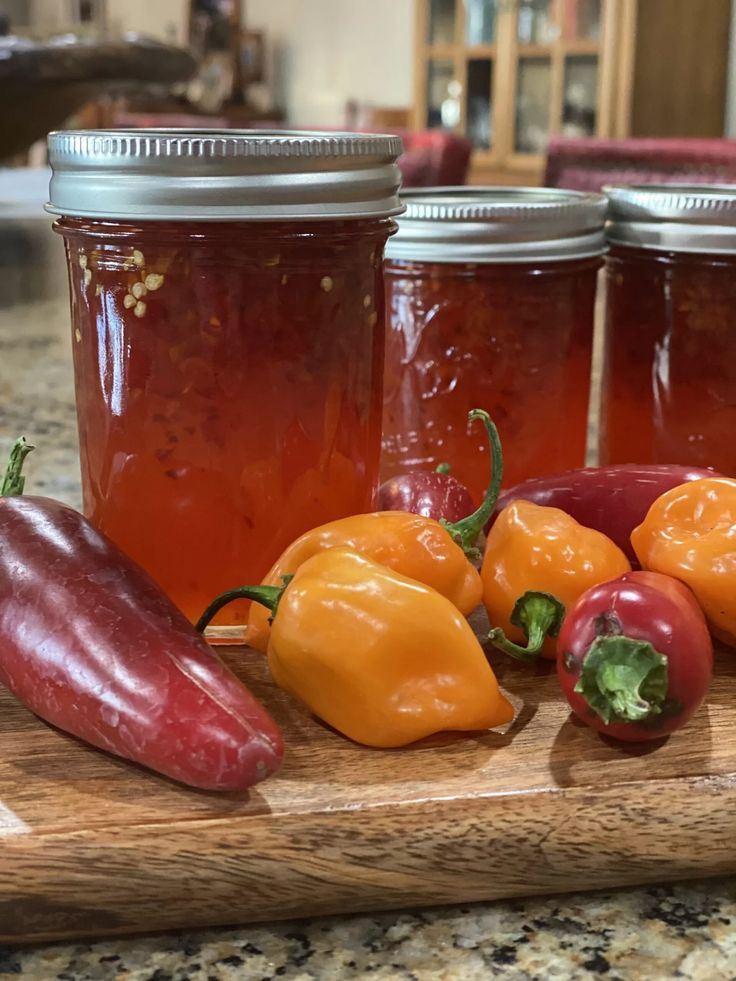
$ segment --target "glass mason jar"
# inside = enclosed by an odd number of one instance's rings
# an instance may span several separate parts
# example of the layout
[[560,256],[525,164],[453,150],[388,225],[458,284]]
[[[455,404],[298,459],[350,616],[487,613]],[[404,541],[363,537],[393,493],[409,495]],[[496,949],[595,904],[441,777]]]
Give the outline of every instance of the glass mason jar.
[[468,411],[476,406],[492,413],[505,447],[505,486],[535,476],[583,465],[585,456],[596,277],[604,248],[603,225],[606,204],[604,196],[549,189],[468,187],[415,191],[401,195],[408,209],[399,222],[399,231],[388,245],[386,267],[388,318],[383,428],[382,478],[417,468],[432,468],[445,461],[478,501],[488,481],[488,448],[481,430],[468,429]]
[[599,454],[601,463],[678,463],[712,467],[729,474],[736,473],[736,450],[732,436],[736,430],[736,188],[701,185],[643,185],[611,188],[607,237],[612,247],[606,261],[605,353],[602,386]]
[[[318,524],[372,507],[379,467],[384,334],[383,249],[398,210],[397,137],[353,135],[162,130],[59,133],[50,136],[51,204],[67,253],[85,515],[151,574],[189,618],[196,619],[213,596],[240,583],[260,581],[280,552],[300,533]],[[243,623],[247,606],[237,604],[219,619],[219,624]]]

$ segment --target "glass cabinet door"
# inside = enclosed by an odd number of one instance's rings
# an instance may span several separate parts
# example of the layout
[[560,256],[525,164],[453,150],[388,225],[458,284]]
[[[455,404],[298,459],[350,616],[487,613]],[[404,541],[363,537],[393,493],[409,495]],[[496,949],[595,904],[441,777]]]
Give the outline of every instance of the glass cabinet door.
[[553,8],[551,0],[518,0],[517,29],[517,39],[520,44],[546,44],[554,41],[559,34],[559,30],[553,18]]
[[515,58],[514,153],[544,155],[550,134],[580,137],[595,135],[598,130],[599,68],[603,0],[514,0],[516,47]]
[[429,0],[428,33],[427,41],[430,46],[444,46],[454,44],[456,35],[456,5],[455,0]]
[[544,152],[550,131],[550,98],[551,62],[549,58],[526,57],[518,59],[514,148],[516,152],[538,154]]
[[467,46],[495,44],[496,40],[496,33],[498,9],[498,0],[465,0],[465,42]]
[[596,131],[598,91],[598,58],[594,55],[570,55],[565,58],[561,132],[563,136],[584,137],[595,135]]
[[601,0],[563,0],[561,32],[564,39],[585,39],[597,41],[600,37],[602,9]]
[[465,122],[466,135],[477,149],[489,149],[492,144],[492,107],[493,63],[490,58],[482,59],[470,59],[467,64],[467,76]]
[[459,122],[461,113],[460,100],[462,86],[455,76],[455,67],[453,61],[446,59],[434,59],[429,62],[427,78],[427,128],[436,128],[455,129]]
[[611,85],[611,71],[600,71],[605,46],[604,27],[613,22],[617,0],[417,0],[421,28],[417,37],[423,90],[418,124],[432,128],[442,128],[468,137],[482,166],[535,171],[541,164],[550,136],[585,137],[596,135],[610,125],[611,113],[602,111],[599,101]]

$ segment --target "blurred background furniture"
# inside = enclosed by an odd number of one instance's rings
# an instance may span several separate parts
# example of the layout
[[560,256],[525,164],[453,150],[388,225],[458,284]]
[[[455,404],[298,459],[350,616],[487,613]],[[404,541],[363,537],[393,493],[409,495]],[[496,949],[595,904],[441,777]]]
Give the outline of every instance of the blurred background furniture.
[[[9,0],[0,0],[0,27],[42,44],[70,34],[94,53],[98,45],[128,42],[131,31],[145,33],[189,63],[189,77],[175,81],[148,78],[144,72],[121,87],[109,72],[86,78],[75,91],[51,92],[47,101],[55,119],[34,118],[9,96],[3,102],[25,118],[5,122],[17,145],[56,125],[98,127],[171,125],[366,130],[408,133],[432,130],[472,145],[466,179],[472,183],[537,184],[543,181],[549,138],[624,139],[635,137],[713,138],[723,135],[725,123],[736,136],[736,71],[732,72],[733,100],[725,114],[732,0],[385,0],[368,5],[362,0]],[[468,146],[423,136],[404,159],[407,181],[426,183],[429,173],[457,173]],[[45,147],[40,140],[16,162],[45,163]],[[736,70],[736,36],[731,41],[733,66]]]
[[445,130],[413,130],[409,129],[410,111],[405,108],[362,104],[350,99],[345,107],[345,130],[372,132],[391,132],[401,136],[404,144],[404,152],[399,159],[403,185],[409,187],[422,187],[442,185],[461,185],[466,183],[473,146],[470,140],[458,134]]
[[543,177],[546,145],[550,136],[607,137],[653,136],[714,137],[723,135],[727,80],[731,0],[429,0],[416,0],[416,27],[414,127],[440,128],[467,136],[475,147],[469,181],[476,183],[540,183]]
[[83,105],[99,98],[103,92],[107,100],[113,94],[151,84],[167,86],[188,79],[196,67],[193,56],[180,48],[144,38],[132,38],[108,41],[66,36],[46,42],[10,37],[0,37],[0,97],[3,107],[3,125],[0,131],[0,160],[4,160],[28,148],[34,141],[44,138],[48,131],[57,127]]
[[433,130],[422,131],[400,131],[405,149],[398,162],[402,175],[402,184],[407,187],[449,186],[465,184],[473,147],[470,141],[456,134]]
[[406,130],[410,129],[411,113],[407,107],[397,107],[381,106],[361,103],[351,98],[346,104],[345,113],[345,127],[349,130],[371,130],[377,132],[383,131]]
[[188,0],[188,45],[197,60],[197,73],[187,89],[187,97],[192,106],[201,112],[222,114],[233,127],[245,126],[264,117],[275,120],[283,120],[284,114],[281,109],[271,106],[266,109],[252,105],[249,95],[250,86],[264,81],[266,39],[263,32],[245,29],[245,0]]
[[142,91],[127,99],[117,101],[107,124],[113,127],[133,126],[146,127],[187,126],[198,128],[215,126],[237,128],[266,127],[283,123],[286,114],[279,106],[255,106],[250,97],[251,87],[264,81],[266,53],[266,39],[263,32],[245,29],[245,0],[186,0],[185,42],[196,63],[196,69],[186,86],[162,91]]
[[574,139],[555,137],[550,140],[543,184],[548,186],[598,192],[606,184],[649,182],[662,183],[682,182],[689,183],[736,183],[736,140],[726,139]]
[[[93,127],[191,125],[249,126],[284,120],[282,109],[252,105],[248,97],[250,86],[264,81],[265,39],[263,32],[244,28],[243,0],[162,0],[155,10],[142,0],[1,0],[0,5],[0,92],[5,112],[0,140],[0,160],[10,163],[45,163],[45,147],[33,143],[44,140],[48,130],[62,126]],[[143,33],[155,23],[159,39],[128,31],[131,24]]]

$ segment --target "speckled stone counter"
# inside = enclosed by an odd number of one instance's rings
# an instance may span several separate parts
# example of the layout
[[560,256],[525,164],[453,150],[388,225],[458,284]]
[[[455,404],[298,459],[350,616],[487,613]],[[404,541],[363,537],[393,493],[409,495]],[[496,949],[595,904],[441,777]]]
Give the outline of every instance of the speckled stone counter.
[[[368,977],[379,979],[575,979],[646,979],[681,978],[708,981],[736,978],[736,881],[715,880],[679,885],[491,903],[472,906],[186,932],[83,943],[50,944],[28,948],[0,947],[0,978],[118,981],[137,979],[152,981],[207,981],[211,979],[344,979]],[[67,306],[62,292],[34,302],[23,301],[28,289],[43,283],[32,276],[9,297],[6,277],[4,299],[0,282],[0,455],[4,456],[13,436],[23,432],[39,447],[28,465],[28,490],[51,494],[79,506],[79,490]],[[55,282],[64,284],[57,266]]]
[[655,979],[674,978],[713,981],[733,978],[736,973],[736,884],[716,883],[553,898],[360,917],[326,919],[150,936],[84,944],[51,945],[29,949],[0,949],[0,977],[59,979],[178,981],[289,979],[328,981],[367,978],[394,981],[432,979],[474,981],[490,978],[524,981],[540,979]]

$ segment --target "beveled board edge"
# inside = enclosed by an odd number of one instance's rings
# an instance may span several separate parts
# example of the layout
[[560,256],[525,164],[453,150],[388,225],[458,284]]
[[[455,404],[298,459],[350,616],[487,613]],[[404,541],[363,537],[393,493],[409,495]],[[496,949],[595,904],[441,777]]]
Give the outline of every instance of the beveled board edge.
[[223,818],[5,838],[0,847],[0,941],[31,942],[240,923],[318,915],[429,906],[736,873],[736,774],[614,784],[603,789],[587,786],[302,813]]

